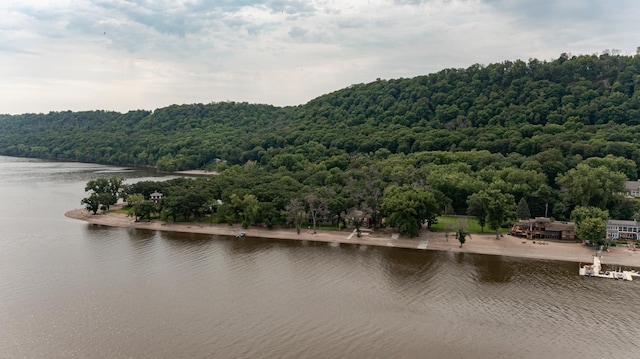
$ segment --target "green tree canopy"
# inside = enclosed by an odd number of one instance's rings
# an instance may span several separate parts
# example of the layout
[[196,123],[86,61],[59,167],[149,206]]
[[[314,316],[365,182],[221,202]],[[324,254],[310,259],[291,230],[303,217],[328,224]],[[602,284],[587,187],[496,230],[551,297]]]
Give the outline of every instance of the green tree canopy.
[[120,195],[124,178],[112,177],[110,178],[99,178],[88,182],[85,187],[85,192],[89,192],[89,197],[85,198],[80,202],[86,206],[86,208],[96,214],[98,209],[103,209],[108,210],[110,206],[116,204]]
[[464,229],[465,228],[459,227],[456,233],[456,237],[460,243],[460,246],[461,248],[466,241],[466,237],[470,234]]
[[604,221],[600,218],[586,217],[576,228],[576,234],[578,238],[584,240],[588,241],[593,244],[599,245],[604,244],[604,239],[606,232],[606,226]]
[[488,227],[496,230],[496,239],[499,239],[499,228],[507,222],[515,218],[515,214],[516,207],[513,195],[509,194],[504,194],[498,190],[492,189],[480,191],[469,197],[470,213],[478,218],[479,221],[485,220]]
[[607,205],[614,201],[616,197],[620,197],[624,192],[624,185],[626,178],[624,174],[620,172],[614,172],[604,166],[596,167],[592,167],[584,163],[580,163],[574,168],[570,170],[565,174],[559,175],[556,182],[565,188],[567,194],[571,202],[584,207],[591,206],[602,208],[607,208]]
[[603,210],[597,207],[591,207],[577,206],[571,213],[571,219],[576,225],[580,225],[585,219],[590,218],[595,218],[600,220],[604,222],[609,219],[609,213],[607,210]]
[[487,215],[487,208],[488,200],[484,194],[479,193],[474,193],[469,197],[467,201],[468,207],[468,214],[476,217],[481,228],[481,232],[483,232],[486,225]]
[[383,212],[387,217],[388,223],[393,226],[399,228],[401,232],[405,233],[412,237],[417,236],[421,227],[426,220],[434,218],[439,209],[438,205],[433,194],[423,189],[408,185],[400,186],[392,185],[385,190],[381,208]]
[[523,196],[518,203],[516,213],[517,218],[520,219],[530,219],[531,215],[528,204],[525,198]]

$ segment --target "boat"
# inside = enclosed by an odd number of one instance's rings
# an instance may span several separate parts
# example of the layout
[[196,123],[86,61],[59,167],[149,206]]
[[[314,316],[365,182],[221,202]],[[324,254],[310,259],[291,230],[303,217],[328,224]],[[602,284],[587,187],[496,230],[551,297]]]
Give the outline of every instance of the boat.
[[628,281],[632,281],[634,276],[639,276],[637,272],[627,271],[607,271],[602,269],[602,265],[599,257],[594,255],[592,264],[581,266],[579,269],[579,274],[583,276],[592,277],[608,278],[617,280],[619,279]]
[[246,236],[246,233],[245,232],[241,232],[235,236],[237,237],[235,238],[242,238]]

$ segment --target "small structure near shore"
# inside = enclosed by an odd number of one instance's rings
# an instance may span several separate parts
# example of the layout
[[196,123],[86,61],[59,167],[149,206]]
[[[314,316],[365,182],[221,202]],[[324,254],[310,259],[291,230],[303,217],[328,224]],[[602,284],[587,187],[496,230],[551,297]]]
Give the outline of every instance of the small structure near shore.
[[632,281],[634,276],[640,276],[637,272],[626,271],[607,271],[602,269],[600,258],[597,256],[593,256],[593,264],[583,266],[579,268],[579,274],[583,276],[591,277],[595,277],[615,279],[620,279],[628,281]]
[[159,192],[155,191],[149,195],[149,199],[156,204],[158,204],[163,196],[163,194]]

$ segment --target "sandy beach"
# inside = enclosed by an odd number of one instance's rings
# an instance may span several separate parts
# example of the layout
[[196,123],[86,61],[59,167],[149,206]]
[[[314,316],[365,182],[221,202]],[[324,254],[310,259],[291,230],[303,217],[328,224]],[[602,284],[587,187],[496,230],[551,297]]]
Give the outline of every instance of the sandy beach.
[[[357,237],[353,230],[336,231],[326,231],[318,230],[315,235],[311,229],[303,229],[299,235],[292,229],[243,228],[239,225],[231,226],[226,224],[176,223],[155,220],[150,222],[135,222],[134,218],[118,213],[102,214],[94,215],[84,209],[76,209],[64,213],[67,217],[98,225],[136,228],[154,230],[231,236],[235,236],[242,232],[248,237],[289,240],[301,240],[334,243],[341,243],[403,248],[421,250],[433,250],[472,253],[587,263],[591,262],[595,251],[578,243],[548,242],[536,241],[505,235],[496,240],[494,235],[472,235],[461,248],[453,233],[448,235],[444,233],[422,231],[419,237],[409,238],[387,231],[363,231],[361,237]],[[610,251],[602,253],[601,260],[606,265],[618,265],[628,267],[640,268],[640,250],[632,251],[625,247],[612,247]]]

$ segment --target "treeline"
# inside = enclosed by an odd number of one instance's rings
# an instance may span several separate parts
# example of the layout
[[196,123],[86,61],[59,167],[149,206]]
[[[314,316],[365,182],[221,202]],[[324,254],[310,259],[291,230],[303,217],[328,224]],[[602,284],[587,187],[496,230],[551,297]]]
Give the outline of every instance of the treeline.
[[[525,198],[533,216],[548,215],[567,220],[575,205],[594,206],[609,210],[612,218],[629,219],[635,214],[635,202],[622,198],[624,180],[637,180],[640,151],[640,56],[603,55],[561,56],[553,61],[509,61],[485,66],[476,64],[466,69],[446,69],[437,73],[408,79],[384,80],[351,86],[318,98],[302,106],[279,107],[241,103],[221,103],[172,106],[152,111],[134,111],[124,114],[100,111],[0,116],[0,154],[151,167],[166,171],[201,168],[222,172],[210,180],[218,190],[213,197],[229,204],[231,192],[255,195],[260,203],[271,203],[278,214],[295,197],[304,197],[312,188],[326,191],[337,201],[353,197],[345,190],[366,179],[374,182],[382,194],[388,187],[409,185],[430,191],[437,199],[443,211],[461,214],[468,212],[468,196],[490,189],[514,196],[516,203]],[[264,188],[279,187],[284,193],[274,197]]]
[[242,149],[254,134],[263,133],[265,128],[274,128],[282,117],[283,109],[271,106],[234,103],[219,103],[208,105],[175,105],[153,111],[131,111],[125,114],[103,111],[75,112],[52,112],[48,114],[26,114],[14,116],[0,115],[0,154],[18,156],[101,163],[106,164],[147,167],[156,167],[163,171],[169,171],[202,168],[213,163],[219,158],[240,160]]
[[158,167],[161,171],[212,167],[218,158],[238,165],[250,159],[266,165],[276,154],[297,153],[313,156],[304,145],[313,140],[325,147],[322,154],[357,153],[369,154],[381,149],[404,154],[428,151],[456,151],[485,150],[495,153],[531,156],[550,149],[559,149],[565,158],[578,155],[584,158],[611,155],[637,160],[640,155],[640,139],[637,126],[640,122],[640,56],[614,56],[609,54],[569,57],[564,54],[555,61],[507,61],[486,66],[474,65],[466,69],[446,69],[434,74],[407,79],[379,80],[372,83],[355,85],[318,98],[304,105],[284,108],[233,102],[171,106],[153,111],[132,111],[125,114],[101,111],[79,112],[53,112],[48,114],[0,115],[0,154],[125,165]]
[[[296,226],[321,223],[337,226],[393,226],[410,235],[416,235],[425,221],[432,225],[440,214],[467,214],[475,216],[490,229],[497,229],[519,218],[548,215],[564,220],[575,217],[575,208],[602,209],[603,218],[633,218],[639,210],[637,202],[623,196],[625,171],[634,171],[633,161],[618,157],[592,158],[580,162],[576,167],[557,175],[554,182],[561,190],[551,186],[541,168],[557,168],[553,158],[547,152],[534,159],[524,160],[517,166],[504,156],[483,151],[450,152],[391,155],[374,160],[367,156],[354,155],[346,159],[346,168],[333,167],[328,171],[325,161],[318,164],[307,163],[299,169],[289,170],[284,166],[273,168],[250,161],[243,165],[230,166],[219,174],[204,178],[179,178],[166,181],[144,181],[124,186],[119,196],[131,204],[137,218],[159,216],[166,220],[189,221],[209,217],[211,221],[266,226],[287,225]],[[116,203],[110,189],[102,196],[95,188],[114,188],[105,180],[94,180],[85,190],[95,192],[82,202],[91,210],[96,211],[102,206]],[[157,191],[164,195],[158,206],[150,205],[150,194]],[[101,202],[101,196],[112,202]]]

